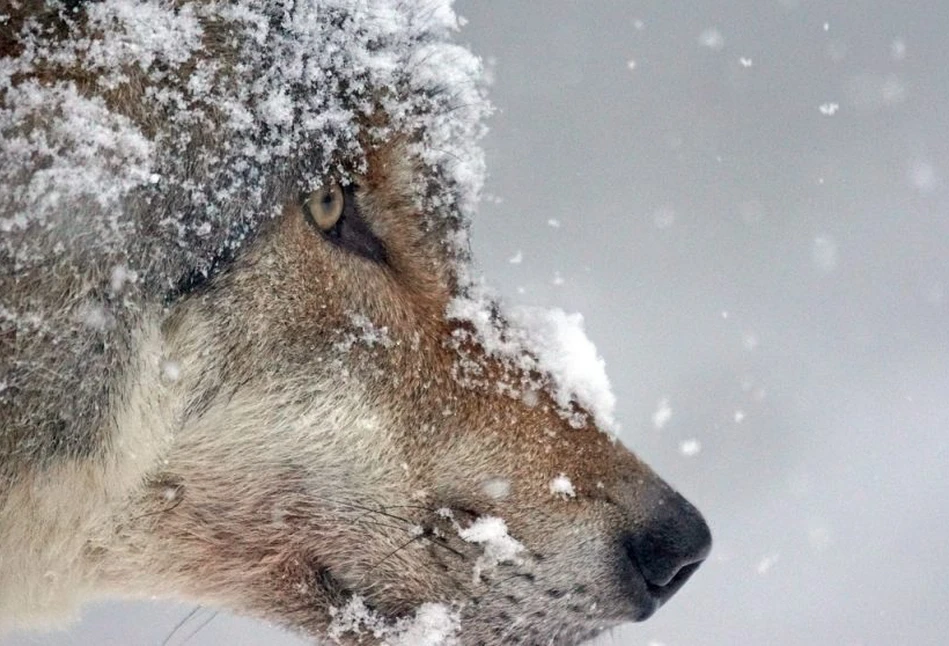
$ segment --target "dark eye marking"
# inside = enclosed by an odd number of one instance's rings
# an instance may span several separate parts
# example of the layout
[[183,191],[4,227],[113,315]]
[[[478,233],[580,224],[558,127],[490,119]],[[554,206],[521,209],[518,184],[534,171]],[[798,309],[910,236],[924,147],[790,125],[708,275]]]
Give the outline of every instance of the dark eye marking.
[[304,196],[302,207],[305,217],[310,225],[320,233],[322,237],[334,244],[350,252],[355,253],[380,264],[386,264],[388,259],[385,247],[372,231],[368,223],[360,212],[356,195],[356,188],[353,184],[343,187],[333,183]]

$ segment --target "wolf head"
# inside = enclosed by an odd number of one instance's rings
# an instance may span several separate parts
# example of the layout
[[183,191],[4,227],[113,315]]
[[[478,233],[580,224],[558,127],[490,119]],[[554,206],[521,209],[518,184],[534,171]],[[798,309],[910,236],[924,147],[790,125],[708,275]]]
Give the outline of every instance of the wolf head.
[[[70,558],[95,594],[172,596],[217,605],[345,642],[500,644],[574,644],[619,623],[647,618],[678,589],[708,554],[710,533],[699,513],[613,437],[609,395],[595,379],[576,379],[569,356],[579,350],[598,362],[574,319],[556,314],[504,314],[473,280],[463,236],[482,170],[476,143],[485,111],[475,58],[444,40],[456,18],[444,4],[378,1],[256,5],[178,4],[104,2],[13,16],[20,40],[4,44],[10,57],[2,126],[5,137],[24,144],[3,155],[5,260],[13,270],[4,276],[5,365],[3,471],[14,501],[18,482],[93,467],[127,484],[102,499],[105,507]],[[41,135],[48,144],[39,156],[29,148]]]

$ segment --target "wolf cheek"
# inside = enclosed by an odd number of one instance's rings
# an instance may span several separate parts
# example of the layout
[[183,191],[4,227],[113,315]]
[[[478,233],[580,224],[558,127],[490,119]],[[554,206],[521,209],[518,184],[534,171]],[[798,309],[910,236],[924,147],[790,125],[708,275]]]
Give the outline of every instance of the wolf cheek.
[[[544,372],[523,370],[534,358],[490,351],[473,324],[448,318],[453,258],[437,236],[426,236],[423,217],[392,183],[404,175],[402,150],[392,147],[369,156],[374,179],[351,196],[392,260],[383,264],[313,233],[311,221],[300,207],[290,205],[245,254],[198,293],[184,299],[171,311],[166,328],[166,349],[185,370],[178,384],[186,413],[154,487],[180,482],[183,496],[170,508],[155,489],[136,504],[152,508],[128,534],[139,537],[132,555],[112,560],[109,569],[133,557],[136,572],[160,572],[179,594],[204,599],[315,634],[349,635],[373,627],[391,637],[408,628],[399,622],[432,602],[455,619],[461,643],[575,642],[617,623],[647,618],[681,586],[708,552],[709,532],[698,512],[593,422],[594,416],[577,404],[565,411]],[[496,316],[491,324],[500,339],[516,340],[522,331]],[[503,523],[503,529],[484,539],[479,523]],[[108,576],[117,582],[130,579],[125,565]]]

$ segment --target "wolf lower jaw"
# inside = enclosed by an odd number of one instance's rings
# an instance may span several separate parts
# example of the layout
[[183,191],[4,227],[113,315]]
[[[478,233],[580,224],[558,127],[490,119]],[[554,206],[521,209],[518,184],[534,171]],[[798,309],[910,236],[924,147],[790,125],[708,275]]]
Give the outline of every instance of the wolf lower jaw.
[[[212,318],[197,305],[162,329],[157,315],[141,328],[122,392],[117,395],[112,436],[94,459],[62,462],[42,471],[26,469],[7,491],[0,492],[0,629],[60,627],[76,618],[82,605],[98,598],[154,595],[191,598],[280,622],[267,608],[249,606],[240,585],[209,584],[188,569],[201,564],[202,554],[193,554],[185,564],[172,544],[153,535],[154,524],[168,520],[154,514],[170,507],[161,490],[176,494],[174,481],[155,487],[164,476],[183,477],[185,503],[174,515],[193,504],[227,502],[232,511],[210,504],[206,508],[241,517],[228,526],[239,532],[260,515],[238,513],[254,502],[241,500],[233,488],[233,473],[241,473],[252,485],[264,477],[271,486],[286,474],[279,469],[305,464],[306,472],[293,474],[311,501],[356,498],[370,490],[397,505],[410,498],[411,493],[391,484],[405,480],[398,449],[388,433],[387,410],[371,408],[359,394],[356,379],[340,388],[313,378],[274,385],[264,376],[235,390],[218,389]],[[463,599],[470,621],[462,620],[463,644],[527,642],[543,636],[543,643],[576,643],[625,620],[622,612],[604,601],[610,594],[564,596],[577,582],[554,563],[545,575],[519,589],[528,603],[512,609],[513,583],[493,596],[490,604],[472,609],[473,599]],[[270,571],[246,560],[230,565],[237,584],[253,579],[253,585],[265,588]],[[315,604],[289,623],[304,631],[321,632],[326,604]],[[358,592],[363,573],[333,572],[343,593]],[[576,558],[561,554],[561,563],[607,564],[608,545],[598,553]],[[282,520],[266,516],[258,530],[273,531]],[[592,565],[582,570],[590,581],[607,579],[591,571]],[[513,626],[510,613],[520,613],[524,622]],[[472,563],[466,563],[463,578],[470,581]],[[330,595],[324,594],[329,605],[342,605]],[[398,614],[412,614],[412,609],[402,605]],[[564,537],[558,544],[571,545],[574,541]],[[284,507],[282,494],[274,512]]]
[[[383,462],[377,454],[389,452],[384,426],[373,412],[360,407],[353,396],[332,399],[333,412],[316,405],[297,416],[296,425],[275,425],[272,413],[288,403],[262,391],[238,394],[218,392],[212,318],[198,306],[183,309],[170,327],[157,313],[142,324],[133,342],[133,350],[122,388],[114,395],[112,426],[105,442],[89,458],[60,460],[48,466],[21,465],[14,480],[0,484],[0,635],[8,631],[61,628],[78,619],[82,605],[97,599],[154,596],[193,597],[181,580],[150,572],[150,564],[167,571],[159,544],[135,526],[135,520],[156,512],[155,481],[181,450],[219,448],[222,428],[252,442],[253,451],[240,451],[246,472],[253,471],[256,463],[285,464],[306,454],[308,463],[341,477],[326,477],[337,486],[343,481],[340,460],[320,460],[320,441],[307,441],[301,430],[308,423],[316,436],[337,418],[352,420],[364,437],[347,442],[355,452],[363,452],[369,461]],[[298,435],[293,442],[277,442],[275,435]],[[188,460],[188,470],[200,470],[201,460]],[[300,399],[291,390],[285,397]]]

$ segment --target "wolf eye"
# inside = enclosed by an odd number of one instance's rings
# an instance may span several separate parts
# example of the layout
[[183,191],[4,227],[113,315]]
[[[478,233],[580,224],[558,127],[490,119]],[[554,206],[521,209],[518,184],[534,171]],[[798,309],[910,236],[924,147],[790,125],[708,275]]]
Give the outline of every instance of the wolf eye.
[[306,195],[303,200],[302,209],[308,222],[333,244],[371,260],[383,264],[387,263],[387,254],[384,245],[374,234],[370,226],[360,212],[356,192],[357,188],[353,183],[343,187],[336,183],[327,183],[325,186]]
[[305,200],[304,205],[307,214],[312,223],[319,229],[325,233],[331,232],[340,221],[344,210],[344,193],[338,184],[334,183],[325,186],[318,190],[311,192]]

